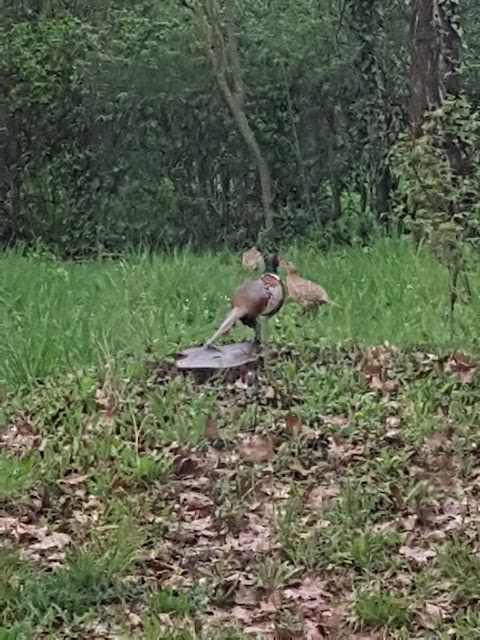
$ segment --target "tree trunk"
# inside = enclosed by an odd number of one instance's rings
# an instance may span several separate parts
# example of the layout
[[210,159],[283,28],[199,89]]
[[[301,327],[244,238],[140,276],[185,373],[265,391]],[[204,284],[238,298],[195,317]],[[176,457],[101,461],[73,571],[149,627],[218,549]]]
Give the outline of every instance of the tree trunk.
[[264,215],[265,230],[269,232],[273,227],[273,210],[272,181],[269,166],[263,154],[254,132],[249,123],[244,104],[246,89],[243,81],[235,27],[233,0],[225,0],[225,20],[222,24],[216,0],[201,0],[190,3],[186,0],[182,0],[184,5],[188,7],[195,15],[204,37],[207,53],[211,62],[215,78],[234,119],[237,129],[254,160],[257,168],[261,191],[262,206]]
[[0,66],[0,242],[3,246],[14,239],[16,223],[18,218],[18,205],[17,162],[18,151],[13,119],[8,102],[9,78],[7,69]]
[[310,212],[312,208],[311,199],[311,190],[308,175],[306,169],[305,161],[303,156],[299,137],[297,127],[295,123],[295,117],[288,76],[284,64],[281,63],[282,72],[284,83],[288,115],[293,138],[293,143],[292,145],[296,156],[299,172],[303,187],[303,199],[308,211]]
[[412,0],[411,9],[410,41],[411,55],[410,88],[409,118],[415,135],[421,135],[424,116],[428,111],[440,107],[447,96],[459,96],[459,69],[461,42],[455,26],[458,22],[458,3],[454,0]]
[[236,96],[231,90],[224,74],[217,74],[216,78],[220,88],[230,109],[244,142],[254,159],[258,170],[261,189],[262,206],[264,214],[266,231],[270,231],[273,227],[273,221],[271,177],[269,168],[264,158],[261,150],[254,133],[250,126],[245,112]]

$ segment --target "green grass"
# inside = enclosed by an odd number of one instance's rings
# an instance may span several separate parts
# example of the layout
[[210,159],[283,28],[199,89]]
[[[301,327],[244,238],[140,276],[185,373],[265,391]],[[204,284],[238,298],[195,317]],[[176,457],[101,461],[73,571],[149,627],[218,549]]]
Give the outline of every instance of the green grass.
[[[0,386],[12,386],[51,374],[100,363],[105,353],[117,355],[142,352],[148,344],[159,357],[174,354],[180,347],[204,341],[227,310],[229,293],[246,278],[237,258],[227,254],[196,256],[184,253],[172,257],[134,258],[113,264],[64,265],[34,257],[29,259],[10,253],[0,258],[2,276],[0,314]],[[452,336],[448,321],[448,278],[445,270],[423,252],[416,252],[407,243],[384,240],[371,249],[352,249],[321,256],[312,249],[284,251],[283,256],[294,260],[303,274],[320,282],[343,309],[326,309],[299,327],[298,310],[289,304],[270,324],[266,334],[277,341],[290,342],[302,339],[340,341],[352,339],[375,343],[388,340],[396,344],[426,343],[432,345],[478,347],[477,319],[480,313],[479,272],[470,275],[474,295],[470,305],[459,305],[457,334]],[[248,335],[248,329],[237,329],[237,335]]]
[[[307,621],[333,637],[436,638],[479,636],[478,477],[480,374],[466,385],[444,371],[444,360],[457,347],[477,358],[479,297],[459,306],[457,334],[449,334],[447,275],[433,260],[401,243],[383,242],[372,249],[317,256],[308,250],[287,252],[307,276],[319,280],[343,307],[303,318],[291,303],[269,324],[267,358],[257,370],[258,386],[246,370],[201,381],[173,373],[169,364],[179,348],[206,339],[228,306],[228,292],[246,277],[231,255],[127,260],[124,264],[67,266],[7,254],[3,258],[3,302],[0,308],[2,408],[1,426],[21,425],[25,433],[37,436],[16,447],[1,439],[0,462],[0,639],[59,638],[104,636],[183,639],[242,640],[249,628],[265,634],[275,628],[276,637],[303,637]],[[392,394],[372,389],[365,378],[361,358],[369,358],[368,344],[377,345],[387,339],[396,349],[383,348],[384,374],[399,384]],[[252,460],[244,444],[254,436],[258,447],[270,446],[267,461]],[[291,411],[301,420],[300,436],[286,427]],[[208,415],[219,433],[212,443],[205,438]],[[478,291],[479,273],[469,275],[473,291]],[[234,336],[248,336],[248,329],[237,328]],[[68,537],[64,549],[54,534]]]

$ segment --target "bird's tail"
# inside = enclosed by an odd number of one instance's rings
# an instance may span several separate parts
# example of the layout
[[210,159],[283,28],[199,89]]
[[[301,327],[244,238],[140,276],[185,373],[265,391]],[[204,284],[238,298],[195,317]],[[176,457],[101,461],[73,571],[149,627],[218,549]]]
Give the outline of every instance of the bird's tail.
[[328,304],[336,307],[342,309],[343,307],[339,304],[336,302],[332,300],[328,297],[327,302]]
[[233,307],[229,313],[223,321],[217,331],[213,334],[211,338],[206,341],[203,346],[206,347],[210,346],[218,338],[223,335],[227,333],[236,323],[239,320],[247,314],[246,310],[239,307]]

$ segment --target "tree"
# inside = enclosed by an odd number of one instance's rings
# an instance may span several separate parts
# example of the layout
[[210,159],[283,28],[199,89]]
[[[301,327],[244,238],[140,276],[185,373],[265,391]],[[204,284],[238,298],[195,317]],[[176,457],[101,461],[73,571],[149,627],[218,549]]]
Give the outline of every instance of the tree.
[[246,87],[243,80],[234,13],[234,0],[225,0],[222,8],[217,0],[194,0],[190,2],[183,0],[183,4],[190,10],[202,35],[207,54],[210,60],[215,78],[225,100],[230,110],[239,132],[245,144],[255,161],[260,183],[265,229],[268,233],[273,228],[272,189],[272,182],[270,169],[248,119],[245,107]]
[[18,153],[14,128],[14,120],[9,103],[10,79],[8,65],[8,51],[7,30],[4,24],[0,27],[0,149],[0,244],[9,243],[15,237],[14,226],[18,213],[17,157]]
[[[427,241],[439,259],[448,267],[450,275],[450,307],[452,324],[458,295],[458,284],[462,273],[465,279],[465,245],[476,233],[479,222],[475,203],[478,196],[479,180],[478,159],[475,155],[478,147],[479,124],[478,119],[468,103],[460,94],[460,72],[461,32],[458,0],[411,0],[410,47],[411,54],[409,116],[412,134],[403,136],[396,150],[397,177],[399,181],[397,191],[406,203],[406,217],[415,233]],[[469,292],[468,280],[465,281]]]
[[[411,56],[409,117],[414,135],[418,137],[422,133],[425,114],[439,108],[449,96],[456,98],[460,95],[460,81],[459,72],[461,45],[459,22],[459,0],[412,0],[411,8],[410,45]],[[452,170],[458,173],[463,173],[462,151],[459,145],[449,137],[445,135],[444,144]]]

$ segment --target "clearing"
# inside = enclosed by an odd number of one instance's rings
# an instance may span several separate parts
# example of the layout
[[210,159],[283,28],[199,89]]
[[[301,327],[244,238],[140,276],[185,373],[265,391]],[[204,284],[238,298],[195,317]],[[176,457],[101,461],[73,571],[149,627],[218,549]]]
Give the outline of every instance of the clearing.
[[[479,296],[459,306],[455,334],[449,328],[447,274],[433,260],[401,243],[383,242],[372,249],[341,252],[320,258],[306,251],[288,253],[307,276],[318,280],[343,307],[303,318],[291,303],[268,325],[268,346],[261,364],[214,377],[178,375],[170,364],[179,348],[203,341],[224,312],[229,291],[245,277],[233,256],[180,256],[78,266],[8,255],[2,258],[1,354],[2,414],[0,438],[0,638],[145,638],[149,639],[332,638],[475,638],[480,636],[480,448],[480,383],[478,351]],[[248,337],[248,329],[238,328],[229,339]],[[470,285],[478,292],[480,274],[472,272]]]

